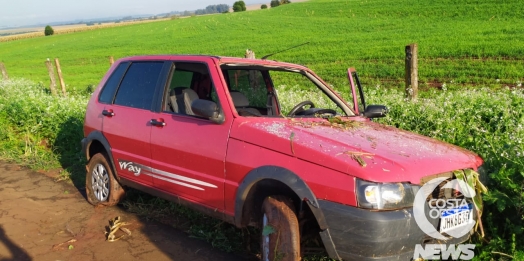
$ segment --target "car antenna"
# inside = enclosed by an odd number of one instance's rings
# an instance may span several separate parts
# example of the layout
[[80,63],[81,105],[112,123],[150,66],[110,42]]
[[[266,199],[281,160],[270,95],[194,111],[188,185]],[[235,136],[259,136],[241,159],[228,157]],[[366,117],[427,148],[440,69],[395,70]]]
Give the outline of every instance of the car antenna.
[[281,53],[285,51],[299,47],[310,43],[311,42],[307,42],[300,44],[280,51],[278,51],[276,52],[262,57],[261,59],[264,60],[273,55]]

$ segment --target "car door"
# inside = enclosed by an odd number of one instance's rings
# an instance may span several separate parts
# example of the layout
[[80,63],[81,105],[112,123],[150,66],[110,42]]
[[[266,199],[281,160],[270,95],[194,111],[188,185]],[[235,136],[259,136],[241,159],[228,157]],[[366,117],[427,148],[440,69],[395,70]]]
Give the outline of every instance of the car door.
[[154,181],[156,187],[161,190],[197,203],[220,210],[224,208],[224,179],[225,175],[224,164],[231,120],[230,118],[220,125],[209,120],[193,115],[190,110],[189,97],[218,101],[213,82],[218,78],[217,74],[210,74],[208,67],[205,63],[191,62],[175,62],[170,77],[169,83],[166,87],[163,110],[157,115],[158,121],[163,121],[165,125],[152,128],[151,137],[152,168],[156,175]]
[[132,180],[147,186],[153,186],[150,163],[151,153],[150,137],[151,135],[151,120],[154,116],[152,110],[157,91],[157,86],[162,80],[160,76],[163,68],[164,62],[132,62],[125,73],[112,100],[106,105],[101,113],[102,117],[104,117],[102,131],[111,146],[111,151],[115,163],[116,171],[120,177]]

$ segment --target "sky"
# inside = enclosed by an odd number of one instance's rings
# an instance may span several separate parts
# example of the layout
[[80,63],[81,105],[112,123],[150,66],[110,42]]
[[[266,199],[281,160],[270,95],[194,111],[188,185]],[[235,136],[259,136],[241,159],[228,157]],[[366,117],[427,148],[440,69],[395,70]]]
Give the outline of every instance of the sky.
[[[231,7],[236,0],[130,0],[0,0],[0,28],[25,26],[38,24],[85,19],[127,16],[131,15],[167,13],[173,11],[180,11],[202,9],[209,5],[222,4],[227,4]],[[251,4],[267,2],[263,0],[243,0],[247,4]]]

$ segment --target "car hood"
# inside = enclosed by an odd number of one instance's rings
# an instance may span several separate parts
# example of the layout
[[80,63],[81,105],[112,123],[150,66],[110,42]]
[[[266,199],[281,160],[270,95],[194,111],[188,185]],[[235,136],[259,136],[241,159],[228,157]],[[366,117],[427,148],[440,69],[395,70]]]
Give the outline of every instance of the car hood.
[[272,150],[287,154],[291,156],[366,180],[378,182],[410,182],[414,184],[420,184],[420,179],[426,176],[466,168],[477,168],[483,161],[474,153],[456,146],[410,132],[372,122],[366,119],[358,117],[338,119],[338,123],[333,123],[323,119],[277,119],[257,118],[240,118],[233,124],[230,137],[236,139]]

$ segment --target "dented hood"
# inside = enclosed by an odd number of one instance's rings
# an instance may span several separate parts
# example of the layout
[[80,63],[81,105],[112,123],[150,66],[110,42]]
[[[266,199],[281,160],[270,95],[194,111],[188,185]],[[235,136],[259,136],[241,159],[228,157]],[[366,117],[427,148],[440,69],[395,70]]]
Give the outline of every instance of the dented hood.
[[278,119],[256,118],[242,118],[235,121],[231,131],[231,138],[236,139],[272,150],[287,154],[291,156],[366,180],[378,182],[410,182],[414,184],[419,184],[422,177],[465,168],[475,168],[483,162],[476,154],[456,146],[427,137],[372,122],[355,116],[340,123],[332,123],[323,119]]

